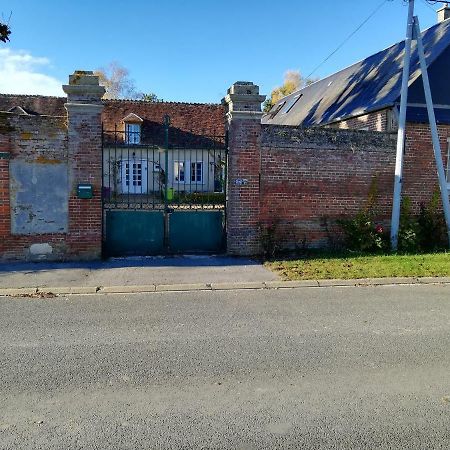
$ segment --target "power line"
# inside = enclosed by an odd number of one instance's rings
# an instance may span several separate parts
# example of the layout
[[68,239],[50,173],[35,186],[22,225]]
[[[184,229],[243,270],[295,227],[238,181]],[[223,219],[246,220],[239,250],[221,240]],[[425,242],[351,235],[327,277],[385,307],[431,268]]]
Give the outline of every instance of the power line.
[[383,7],[385,3],[394,0],[383,0],[370,14],[348,37],[344,39],[344,41],[331,53],[316,67],[315,66],[314,70],[306,77],[309,78],[321,67],[349,41],[375,14]]
[[425,5],[429,8],[435,12],[437,11],[432,7],[430,2],[426,0],[422,0]]

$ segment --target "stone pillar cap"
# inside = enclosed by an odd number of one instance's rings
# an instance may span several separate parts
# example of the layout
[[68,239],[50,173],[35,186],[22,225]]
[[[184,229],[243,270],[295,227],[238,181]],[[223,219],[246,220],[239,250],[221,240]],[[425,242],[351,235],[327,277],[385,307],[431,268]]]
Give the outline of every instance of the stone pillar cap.
[[259,86],[251,82],[239,81],[233,84],[227,91],[227,96],[222,100],[222,104],[226,105],[228,109],[227,115],[230,121],[233,115],[234,118],[243,118],[246,116],[252,119],[258,118],[262,115],[261,108],[261,104],[267,96],[259,94]]
[[93,71],[85,71],[77,70],[71,75],[69,75],[69,85],[63,85],[63,90],[66,94],[71,95],[90,95],[97,96],[100,98],[104,95],[105,91],[104,87],[99,85],[99,76],[94,75]]

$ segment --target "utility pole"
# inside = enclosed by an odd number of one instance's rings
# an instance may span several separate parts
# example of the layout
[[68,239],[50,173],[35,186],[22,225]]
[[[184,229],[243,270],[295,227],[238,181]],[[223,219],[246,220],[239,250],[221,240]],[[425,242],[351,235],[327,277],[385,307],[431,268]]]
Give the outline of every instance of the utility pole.
[[402,83],[398,133],[397,140],[396,161],[395,168],[394,191],[393,205],[391,223],[391,244],[392,250],[396,251],[398,247],[398,236],[400,216],[401,196],[402,186],[403,164],[405,143],[406,127],[406,114],[408,91],[408,87],[410,71],[411,46],[412,42],[414,14],[414,0],[409,0],[409,5],[405,45]]
[[441,150],[437,126],[435,116],[427,68],[418,17],[414,17],[414,37],[416,40],[420,63],[422,77],[427,109],[432,138],[433,148],[437,170],[443,208],[446,224],[448,237],[450,246],[450,207],[448,191],[443,163]]

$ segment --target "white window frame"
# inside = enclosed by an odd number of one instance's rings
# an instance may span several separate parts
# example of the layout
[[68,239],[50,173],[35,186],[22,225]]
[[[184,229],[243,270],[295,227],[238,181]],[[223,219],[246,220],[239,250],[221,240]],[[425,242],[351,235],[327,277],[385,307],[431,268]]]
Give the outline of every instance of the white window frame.
[[128,144],[133,145],[137,145],[141,143],[141,124],[130,122],[125,122],[125,143]]
[[133,159],[124,159],[120,161],[120,190],[122,194],[136,194],[147,193],[148,189],[148,179],[147,175],[148,167],[148,160],[132,158]]
[[[191,183],[199,184],[203,184],[204,182],[204,165],[203,161],[191,161],[190,164],[190,178]],[[199,164],[201,165],[200,178],[199,180],[197,177],[198,173],[197,170],[197,165]]]
[[[186,161],[176,160],[174,162],[174,182],[176,183],[185,184],[186,182],[186,177],[187,173],[186,166]],[[179,179],[180,177],[180,173],[184,174],[183,175],[183,180]],[[179,169],[182,167],[182,170]]]

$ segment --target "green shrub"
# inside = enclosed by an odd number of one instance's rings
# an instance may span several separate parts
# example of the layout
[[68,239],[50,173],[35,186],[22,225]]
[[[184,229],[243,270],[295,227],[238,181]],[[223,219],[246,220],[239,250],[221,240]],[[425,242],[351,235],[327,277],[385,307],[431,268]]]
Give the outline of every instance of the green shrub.
[[362,252],[370,252],[385,251],[388,247],[388,239],[383,227],[375,222],[373,217],[369,211],[365,210],[361,210],[354,218],[346,219],[339,219],[336,223],[340,226],[344,233],[344,242],[347,249]]
[[[418,215],[414,217],[410,198],[406,197],[402,199],[398,239],[398,251],[405,253],[424,253],[444,249],[448,246],[445,220],[440,205],[440,194],[437,189],[433,194],[430,202],[426,205],[422,204]],[[376,188],[375,181],[373,181],[369,193],[368,201],[363,209],[358,212],[354,218],[346,219],[341,219],[337,221],[344,233],[345,247],[350,250],[365,252],[387,251],[389,247],[389,238],[380,225],[377,225]]]
[[414,217],[411,211],[411,201],[407,197],[403,199],[401,211],[398,245],[399,252],[428,252],[445,249],[447,245],[445,220],[442,212],[440,208],[440,196],[439,191],[435,191],[428,205],[421,204],[419,215]]
[[358,212],[354,218],[343,218],[336,221],[343,231],[344,235],[344,243],[346,248],[350,250],[362,252],[371,252],[384,251],[388,249],[388,237],[383,228],[375,219],[377,212],[377,181],[375,177],[371,183],[366,204],[363,209]]
[[225,193],[201,192],[183,193],[185,192],[175,192],[174,197],[171,203],[190,204],[225,204]]
[[272,258],[278,253],[279,249],[279,245],[277,242],[277,233],[278,221],[276,220],[269,224],[260,224],[259,226],[261,247],[263,254],[264,258]]
[[402,200],[401,207],[398,240],[398,250],[402,252],[408,252],[410,253],[419,251],[419,232],[417,220],[413,217],[410,198],[406,197]]
[[435,191],[428,205],[421,205],[419,215],[417,219],[418,229],[418,237],[420,250],[424,252],[429,252],[445,248],[447,244],[447,236],[445,220],[443,213],[440,209],[440,195],[439,191]]

